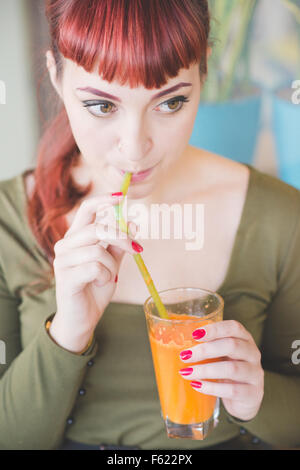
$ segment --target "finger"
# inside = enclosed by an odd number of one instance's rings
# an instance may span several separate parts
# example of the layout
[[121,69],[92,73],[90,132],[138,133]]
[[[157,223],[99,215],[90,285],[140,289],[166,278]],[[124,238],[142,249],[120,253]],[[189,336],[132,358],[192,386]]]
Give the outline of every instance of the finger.
[[208,342],[204,342],[188,349],[192,353],[184,361],[184,353],[182,359],[183,361],[188,363],[199,362],[204,360],[226,356],[232,359],[247,361],[253,363],[257,363],[259,360],[259,353],[256,347],[255,348],[251,342],[240,339],[231,337],[229,338],[225,338],[213,340]]
[[66,231],[65,237],[68,237],[75,232],[79,230],[85,226],[93,222],[95,218],[96,211],[99,210],[99,206],[107,204],[111,204],[113,205],[117,204],[121,201],[123,196],[113,196],[110,194],[105,194],[98,197],[89,198],[84,200],[79,207],[77,211],[71,226],[67,232]]
[[206,395],[210,395],[222,398],[244,401],[246,397],[252,397],[256,392],[255,386],[248,384],[240,384],[232,383],[228,384],[216,382],[204,381],[195,381],[190,384],[193,389],[198,392],[202,393]]
[[94,245],[77,248],[67,252],[63,255],[56,259],[55,264],[55,268],[64,269],[92,262],[98,262],[104,264],[107,269],[113,273],[117,271],[118,267],[116,261],[111,254],[107,252],[105,248],[104,248],[98,244]]
[[94,245],[99,242],[99,238],[96,232],[96,225],[93,223],[86,226],[79,231],[72,233],[70,233],[68,237],[60,240],[55,244],[54,249],[56,255],[60,255],[72,249],[90,245]]
[[257,367],[244,361],[217,361],[219,362],[214,362],[202,364],[192,365],[187,368],[180,369],[179,374],[184,378],[189,380],[200,379],[228,379],[239,382],[257,384]]
[[105,241],[102,241],[98,242],[98,245],[103,247],[104,249],[108,249],[107,248],[109,245],[109,243]]
[[[108,225],[114,227],[115,231],[118,227],[118,223],[115,216],[114,207],[110,205],[105,205],[97,211],[95,220],[94,224],[97,226],[99,223],[104,225]],[[102,240],[101,240],[97,243],[102,246],[103,246],[106,250],[109,245],[108,241]]]
[[114,206],[110,204],[106,204],[101,207],[97,209],[95,220],[94,222],[95,224],[100,223],[105,225],[109,225],[117,228],[119,225],[116,218],[114,208]]
[[96,233],[99,239],[113,245],[115,245],[131,254],[137,254],[137,250],[133,246],[139,245],[142,252],[142,247],[126,233],[117,228],[106,226],[102,224],[96,224]]
[[212,322],[208,324],[203,327],[195,329],[192,334],[194,339],[202,342],[214,340],[220,338],[229,337],[233,337],[243,339],[247,341],[254,340],[250,334],[240,322],[233,320],[224,320],[219,322]]
[[114,277],[111,276],[111,272],[102,264],[97,262],[90,262],[92,263],[87,263],[73,267],[68,270],[68,275],[67,277],[63,271],[58,271],[57,280],[62,274],[64,275],[63,284],[64,288],[64,292],[69,292],[75,294],[80,291],[89,283],[97,281],[98,285],[102,286],[109,282],[111,282]]
[[[109,243],[108,236],[108,230],[104,225],[100,231],[100,238],[99,235],[99,227],[101,224],[92,223],[83,228],[79,231],[72,233],[66,238],[61,239],[55,244],[54,249],[56,255],[61,255],[70,250],[81,247],[89,245],[94,245],[97,243],[102,244],[105,249]],[[130,240],[129,236],[115,227],[110,228],[111,237],[111,241],[117,238],[115,230],[117,230],[119,234],[119,237],[122,237],[122,247],[124,243],[124,239]],[[131,248],[131,253],[136,253]]]
[[129,234],[133,237],[135,237],[137,232],[138,227],[137,226],[133,221],[130,221],[128,224]]

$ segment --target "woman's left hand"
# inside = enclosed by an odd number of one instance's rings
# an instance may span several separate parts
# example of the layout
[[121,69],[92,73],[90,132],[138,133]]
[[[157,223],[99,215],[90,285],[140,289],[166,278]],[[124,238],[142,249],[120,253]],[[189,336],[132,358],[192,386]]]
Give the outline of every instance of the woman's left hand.
[[[186,365],[187,371],[181,368],[180,373],[184,379],[198,382],[200,386],[196,387],[191,383],[194,389],[204,394],[220,397],[228,413],[241,420],[248,420],[254,418],[260,407],[264,392],[264,372],[261,366],[261,354],[249,332],[244,328],[242,324],[234,320],[226,320],[218,322],[211,323],[197,329],[203,336],[199,338],[200,344],[188,349],[193,354],[188,356],[180,352],[180,358]],[[199,364],[188,367],[189,363],[195,363],[212,359],[217,362]],[[216,383],[204,379],[217,379]]]

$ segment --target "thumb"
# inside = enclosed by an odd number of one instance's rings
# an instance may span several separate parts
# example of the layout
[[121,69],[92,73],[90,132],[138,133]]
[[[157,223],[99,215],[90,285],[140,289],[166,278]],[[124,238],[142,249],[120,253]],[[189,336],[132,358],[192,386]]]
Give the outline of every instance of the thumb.
[[[110,245],[105,249],[113,256],[117,262],[119,268],[126,251],[122,249],[115,245]],[[135,236],[136,232],[136,226],[132,222],[128,222],[128,232],[127,236],[132,237],[132,238]]]
[[137,232],[137,225],[132,221],[131,220],[128,224],[129,234],[130,236],[135,237],[135,236]]

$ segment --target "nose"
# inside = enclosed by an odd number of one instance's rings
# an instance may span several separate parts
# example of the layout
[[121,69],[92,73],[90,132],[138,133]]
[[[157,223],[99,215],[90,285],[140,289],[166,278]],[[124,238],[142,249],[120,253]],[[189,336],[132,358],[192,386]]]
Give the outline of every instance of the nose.
[[118,140],[118,148],[120,153],[122,157],[123,162],[126,162],[128,167],[134,172],[140,170],[140,163],[147,155],[150,151],[152,147],[152,140],[149,134],[146,129],[146,126],[137,119],[132,119],[128,121],[124,127],[121,135]]

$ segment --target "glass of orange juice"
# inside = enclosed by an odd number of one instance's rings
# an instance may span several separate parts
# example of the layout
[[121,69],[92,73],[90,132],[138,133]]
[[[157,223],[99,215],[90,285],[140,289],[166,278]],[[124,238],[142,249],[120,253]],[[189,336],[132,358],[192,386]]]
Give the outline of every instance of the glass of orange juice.
[[[180,357],[180,352],[200,343],[192,338],[193,331],[210,323],[223,320],[224,299],[217,293],[199,288],[182,287],[160,291],[159,294],[168,314],[168,319],[161,318],[152,297],[147,298],[144,304],[144,308],[156,379],[161,408],[161,415],[165,423],[168,438],[183,438],[203,440],[218,424],[219,408],[219,398],[201,393],[192,388],[189,381],[180,375],[179,370],[185,366]],[[212,362],[217,359],[211,359],[202,362]],[[189,365],[198,364],[201,362],[187,364]]]

